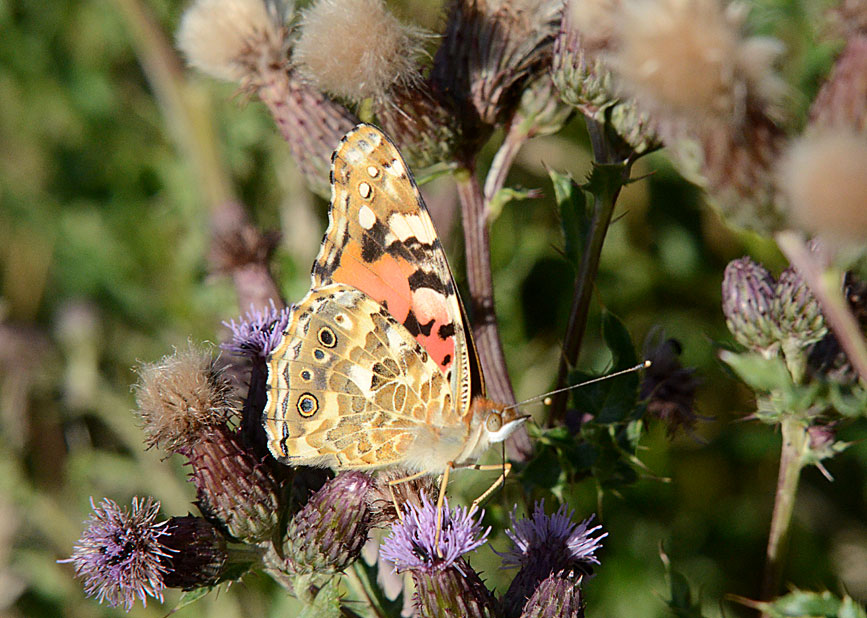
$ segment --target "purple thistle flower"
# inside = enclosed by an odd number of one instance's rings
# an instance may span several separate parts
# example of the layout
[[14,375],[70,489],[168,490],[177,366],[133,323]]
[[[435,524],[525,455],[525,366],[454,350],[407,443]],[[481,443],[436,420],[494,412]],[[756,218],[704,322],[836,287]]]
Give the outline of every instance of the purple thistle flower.
[[570,562],[585,563],[589,568],[590,564],[601,564],[595,554],[602,546],[602,541],[609,533],[595,534],[603,528],[600,524],[590,528],[594,515],[577,524],[572,521],[573,512],[563,505],[552,515],[546,515],[544,511],[544,500],[536,503],[532,516],[517,521],[514,510],[511,516],[512,530],[507,530],[505,534],[513,541],[513,548],[501,554],[504,568],[523,567],[532,559],[535,552],[549,552],[552,547],[561,547],[566,551],[565,559]]
[[168,569],[160,561],[169,556],[169,550],[160,539],[166,532],[167,522],[154,523],[161,504],[151,498],[140,499],[136,497],[132,499],[131,511],[123,510],[112,500],[104,499],[97,508],[91,500],[93,511],[85,529],[70,558],[57,562],[64,563],[73,563],[77,577],[84,578],[84,588],[88,596],[96,596],[99,602],[107,601],[112,607],[123,605],[128,612],[138,596],[146,607],[147,595],[162,600],[162,591],[165,586],[163,577]]
[[438,553],[435,545],[437,513],[435,504],[423,494],[421,507],[410,503],[404,513],[404,521],[395,523],[390,534],[384,541],[380,550],[382,557],[395,564],[395,571],[444,569],[452,566],[463,554],[473,551],[485,543],[491,528],[482,529],[481,520],[485,511],[480,511],[478,520],[474,520],[475,510],[460,506],[450,510],[446,499],[444,506]]
[[[585,575],[592,573],[592,566],[600,563],[595,553],[602,547],[601,541],[608,533],[601,533],[601,525],[590,527],[592,516],[578,524],[572,521],[573,512],[563,505],[551,516],[544,513],[544,501],[536,502],[533,515],[517,521],[514,510],[511,516],[512,529],[505,531],[514,544],[511,549],[501,554],[504,568],[521,567],[503,598],[506,618],[519,617],[525,609],[529,599],[533,598],[548,579],[560,581],[554,588],[549,587],[545,590],[560,590],[556,594],[565,599],[565,590],[580,587]],[[536,599],[540,608],[555,600],[547,593]],[[580,591],[573,590],[575,597],[576,609],[581,609]]]
[[257,310],[253,305],[237,323],[233,320],[221,323],[232,331],[232,341],[220,344],[222,349],[239,356],[258,357],[266,358],[279,344],[288,324],[291,308],[285,307],[278,310],[271,299],[271,309]]

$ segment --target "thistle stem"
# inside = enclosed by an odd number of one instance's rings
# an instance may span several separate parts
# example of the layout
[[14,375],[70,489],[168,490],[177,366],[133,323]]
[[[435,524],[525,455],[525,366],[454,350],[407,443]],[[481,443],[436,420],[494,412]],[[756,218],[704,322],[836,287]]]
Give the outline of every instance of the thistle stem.
[[799,233],[790,230],[777,233],[775,238],[781,250],[802,275],[821,306],[823,314],[852,365],[856,370],[863,381],[867,383],[867,342],[856,319],[849,308],[842,289],[842,273],[832,268],[825,270],[812,253]]
[[510,127],[502,144],[496,153],[493,159],[487,175],[484,187],[484,200],[486,205],[490,204],[497,194],[503,187],[509,171],[520,149],[529,140],[529,134],[521,122],[513,122]]
[[[782,571],[788,544],[791,523],[800,476],[803,465],[803,454],[807,444],[807,426],[799,419],[789,417],[781,422],[782,442],[779,473],[766,555],[766,562],[763,580],[761,598],[765,600],[771,600],[777,595],[781,581]],[[763,613],[763,618],[769,618],[769,614]]]
[[[475,339],[488,390],[492,398],[507,405],[515,403],[515,397],[511,385],[499,334],[494,302],[486,205],[473,166],[466,166],[455,173],[461,208],[462,224],[465,242],[466,266]],[[522,426],[507,441],[508,457],[520,461],[525,460],[533,450],[525,430]]]
[[372,583],[363,565],[357,560],[352,566],[352,568],[345,571],[349,585],[355,590],[358,595],[366,601],[370,610],[376,618],[388,618],[388,614],[384,610],[378,597],[379,593],[379,589]]
[[[570,369],[576,364],[585,332],[591,296],[599,266],[602,248],[613,214],[620,188],[606,195],[594,195],[593,215],[578,273],[575,280],[572,304],[567,325],[555,389],[563,388],[566,384]],[[616,163],[601,125],[587,116],[586,121],[596,164]],[[561,422],[564,416],[569,394],[565,391],[553,395],[547,426]],[[626,165],[624,182],[628,177],[630,168]]]

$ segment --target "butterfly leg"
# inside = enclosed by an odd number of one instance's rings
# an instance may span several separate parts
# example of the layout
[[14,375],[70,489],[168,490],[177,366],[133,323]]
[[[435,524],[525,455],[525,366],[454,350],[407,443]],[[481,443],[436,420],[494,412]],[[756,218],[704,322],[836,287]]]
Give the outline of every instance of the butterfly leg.
[[485,464],[487,465],[472,464],[460,467],[483,471],[498,470],[502,470],[502,472],[490,487],[472,502],[471,509],[475,508],[500,486],[504,483],[506,478],[511,470],[511,463],[505,462],[501,464]]
[[449,480],[450,472],[455,466],[454,462],[449,462],[446,467],[442,475],[436,509],[436,524],[435,541],[434,546],[438,557],[442,557],[439,547],[439,541],[442,529],[443,511],[442,512],[447,486]]
[[402,511],[398,503],[394,490],[394,486],[417,479],[425,475],[427,472],[419,472],[408,476],[388,481],[388,488],[397,514],[400,521],[403,522],[403,516]]

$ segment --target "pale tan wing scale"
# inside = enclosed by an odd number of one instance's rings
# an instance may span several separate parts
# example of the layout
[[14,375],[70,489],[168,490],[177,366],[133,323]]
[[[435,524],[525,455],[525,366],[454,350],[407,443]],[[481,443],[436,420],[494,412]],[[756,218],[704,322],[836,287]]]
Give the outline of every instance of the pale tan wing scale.
[[[452,404],[450,387],[442,372],[414,337],[377,302],[349,285],[332,284],[312,291],[294,308],[282,342],[269,359],[269,387],[264,419],[271,452],[280,460],[291,465],[314,465],[363,469],[408,463],[414,467],[439,467],[458,454],[465,441],[467,428]],[[423,452],[436,444],[438,461],[428,461]],[[442,448],[454,442],[455,448]]]

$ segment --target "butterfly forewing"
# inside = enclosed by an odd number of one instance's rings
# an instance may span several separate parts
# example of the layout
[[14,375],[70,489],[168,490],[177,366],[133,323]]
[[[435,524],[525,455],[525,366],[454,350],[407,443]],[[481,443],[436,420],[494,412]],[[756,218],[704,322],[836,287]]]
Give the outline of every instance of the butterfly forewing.
[[463,312],[442,246],[412,176],[396,147],[377,129],[369,125],[361,125],[346,135],[333,156],[331,205],[329,226],[313,268],[312,289],[335,282],[351,285],[379,303],[417,340],[443,373],[450,385],[456,407],[463,413],[469,409],[472,395],[484,393],[480,372],[470,370],[475,352],[470,334],[464,328]]
[[420,438],[428,442],[463,426],[452,404],[450,387],[436,363],[407,330],[379,303],[360,291],[342,284],[332,284],[312,291],[293,309],[284,339],[269,359],[269,390],[264,422],[269,439],[269,448],[278,459],[290,464],[327,465],[342,468],[372,468],[406,461],[411,455],[410,450]]

